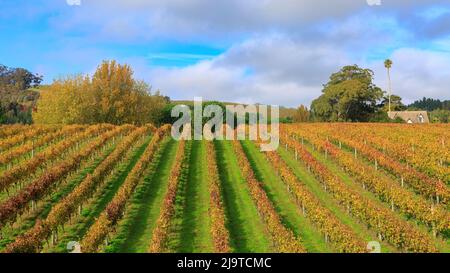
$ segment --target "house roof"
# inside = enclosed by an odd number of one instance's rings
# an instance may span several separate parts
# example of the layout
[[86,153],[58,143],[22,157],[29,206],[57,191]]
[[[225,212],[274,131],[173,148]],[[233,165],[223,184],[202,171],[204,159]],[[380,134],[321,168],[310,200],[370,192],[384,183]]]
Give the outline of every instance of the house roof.
[[388,112],[388,114],[389,118],[394,119],[398,117],[399,117],[407,122],[410,120],[413,123],[420,123],[420,119],[419,118],[421,114],[423,118],[423,123],[429,123],[429,120],[428,115],[426,111],[390,111],[392,112]]

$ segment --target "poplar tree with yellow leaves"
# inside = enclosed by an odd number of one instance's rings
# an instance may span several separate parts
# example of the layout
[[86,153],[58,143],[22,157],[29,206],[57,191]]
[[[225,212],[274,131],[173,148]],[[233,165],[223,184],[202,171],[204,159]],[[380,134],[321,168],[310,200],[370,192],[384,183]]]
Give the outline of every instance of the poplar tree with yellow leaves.
[[168,104],[168,99],[157,92],[152,95],[149,87],[144,81],[138,81],[133,78],[133,71],[130,66],[119,64],[115,61],[104,61],[97,69],[92,78],[84,75],[71,76],[57,80],[51,85],[41,92],[36,111],[33,115],[34,122],[40,124],[85,124],[100,123],[123,124],[127,123],[132,124],[158,123],[161,118],[162,110]]

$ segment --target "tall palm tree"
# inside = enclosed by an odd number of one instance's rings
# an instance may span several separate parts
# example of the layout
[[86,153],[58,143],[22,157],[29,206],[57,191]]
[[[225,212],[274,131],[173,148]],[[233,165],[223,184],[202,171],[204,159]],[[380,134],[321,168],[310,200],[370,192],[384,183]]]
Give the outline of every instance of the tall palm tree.
[[391,112],[391,94],[392,92],[391,87],[391,83],[390,70],[392,66],[393,62],[389,59],[386,59],[384,63],[385,67],[387,70],[388,75],[389,91],[388,89],[389,95],[389,102],[388,113]]

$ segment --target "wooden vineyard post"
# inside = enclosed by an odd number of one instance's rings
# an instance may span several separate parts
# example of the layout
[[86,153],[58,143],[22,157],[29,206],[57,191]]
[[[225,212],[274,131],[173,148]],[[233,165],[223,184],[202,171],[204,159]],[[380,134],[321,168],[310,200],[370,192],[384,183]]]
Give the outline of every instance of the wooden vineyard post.
[[375,161],[375,170],[378,170],[378,163],[376,158]]
[[298,161],[298,152],[296,148],[295,151],[295,160]]
[[[436,187],[436,203],[439,204],[440,202],[440,197],[439,197],[437,185],[436,185],[435,189]],[[439,178],[438,183],[440,183],[441,182]]]
[[435,222],[433,222],[432,225],[432,233],[434,238],[437,238],[437,231]]
[[[437,236],[436,222],[434,219],[432,222],[432,229],[433,237],[436,238]],[[432,203],[431,208],[431,213],[434,218],[435,211],[435,207]]]

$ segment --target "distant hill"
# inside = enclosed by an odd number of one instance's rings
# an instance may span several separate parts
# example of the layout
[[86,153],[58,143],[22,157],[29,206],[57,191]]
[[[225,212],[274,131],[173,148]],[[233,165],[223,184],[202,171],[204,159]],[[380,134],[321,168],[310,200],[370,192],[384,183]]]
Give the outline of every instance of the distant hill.
[[[282,106],[280,106],[280,119],[293,118],[295,114],[296,110],[295,108],[291,108]],[[193,101],[185,100],[173,100],[172,103],[175,104],[182,104],[190,106],[193,106]],[[226,105],[237,105],[241,103],[229,102],[220,102]]]

